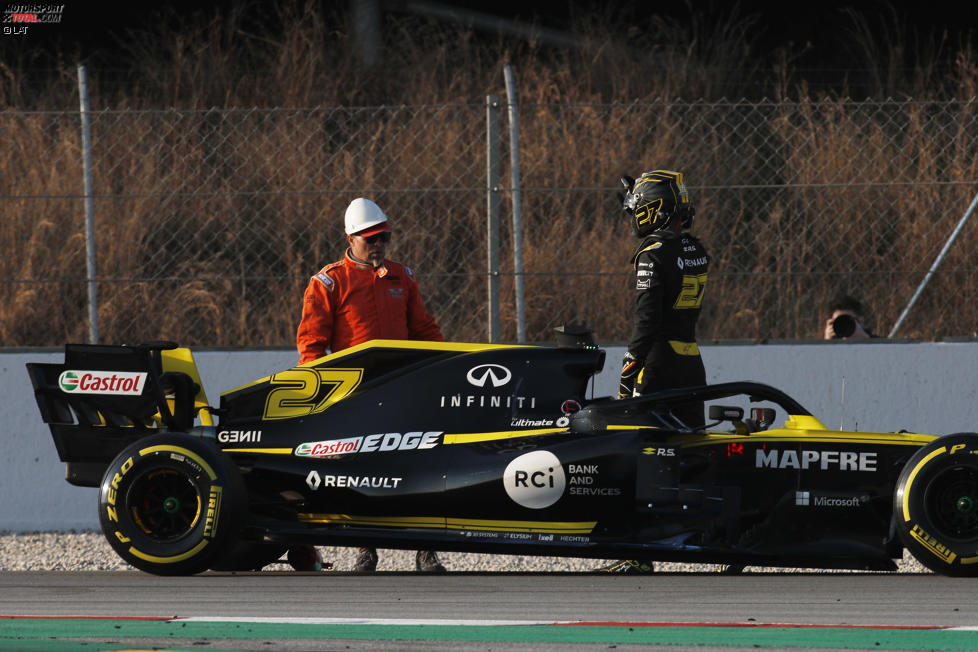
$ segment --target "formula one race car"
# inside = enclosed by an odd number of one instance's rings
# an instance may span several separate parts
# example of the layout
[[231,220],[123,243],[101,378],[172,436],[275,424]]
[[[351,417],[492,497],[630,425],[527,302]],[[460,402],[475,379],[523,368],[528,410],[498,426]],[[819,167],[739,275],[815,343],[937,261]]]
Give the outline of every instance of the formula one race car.
[[[297,544],[338,545],[607,559],[618,558],[742,565],[893,570],[905,547],[937,574],[978,576],[978,433],[933,435],[829,430],[789,395],[761,383],[737,382],[666,391],[631,399],[585,398],[591,377],[603,367],[605,354],[585,329],[566,328],[552,347],[375,340],[224,392],[217,407],[209,405],[190,351],[167,342],[134,346],[66,345],[64,364],[28,364],[38,404],[73,484],[100,487],[99,517],[106,538],[121,557],[136,568],[163,575],[260,568]],[[675,405],[703,400],[713,423],[690,429],[673,415]],[[780,410],[784,425],[771,429]]]

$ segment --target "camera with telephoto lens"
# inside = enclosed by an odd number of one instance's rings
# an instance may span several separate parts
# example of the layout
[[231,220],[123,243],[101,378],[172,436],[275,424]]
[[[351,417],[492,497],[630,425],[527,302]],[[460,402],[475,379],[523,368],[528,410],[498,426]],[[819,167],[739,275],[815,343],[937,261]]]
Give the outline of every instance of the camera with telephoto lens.
[[856,326],[856,320],[850,315],[846,314],[842,314],[833,319],[832,326],[835,334],[833,338],[837,339],[850,337],[855,332]]

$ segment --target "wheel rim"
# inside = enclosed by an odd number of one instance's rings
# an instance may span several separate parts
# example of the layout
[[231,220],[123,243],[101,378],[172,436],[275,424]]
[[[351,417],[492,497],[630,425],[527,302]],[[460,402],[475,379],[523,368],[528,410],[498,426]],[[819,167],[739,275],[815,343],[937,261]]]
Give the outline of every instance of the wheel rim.
[[191,532],[199,522],[201,511],[201,497],[196,485],[190,476],[173,469],[155,469],[144,474],[134,481],[129,493],[130,510],[135,522],[146,535],[159,542],[169,542],[182,538]]
[[933,479],[928,488],[925,499],[928,511],[932,516],[933,524],[938,534],[959,539],[973,539],[978,537],[978,470],[967,467],[951,467]]

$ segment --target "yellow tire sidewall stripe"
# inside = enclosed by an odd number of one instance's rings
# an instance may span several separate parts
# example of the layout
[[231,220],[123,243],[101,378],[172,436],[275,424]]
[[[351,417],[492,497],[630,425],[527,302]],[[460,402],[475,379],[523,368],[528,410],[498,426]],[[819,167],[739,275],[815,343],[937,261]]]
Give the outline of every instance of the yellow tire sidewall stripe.
[[936,457],[947,452],[947,447],[940,447],[927,455],[919,461],[909,475],[903,489],[902,510],[905,523],[911,520],[909,510],[909,497],[911,487],[918,474],[926,464]]
[[216,480],[217,476],[212,467],[198,455],[187,449],[172,445],[159,445],[148,447],[140,450],[139,454],[141,457],[159,452],[170,452],[185,456],[193,460],[203,468],[211,481]]

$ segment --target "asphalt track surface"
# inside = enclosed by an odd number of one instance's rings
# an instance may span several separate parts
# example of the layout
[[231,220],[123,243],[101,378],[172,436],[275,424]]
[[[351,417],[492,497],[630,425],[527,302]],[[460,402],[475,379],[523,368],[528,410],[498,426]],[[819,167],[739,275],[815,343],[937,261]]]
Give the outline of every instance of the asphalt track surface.
[[164,578],[136,572],[0,572],[0,651],[69,652],[122,649],[209,650],[566,650],[651,649],[746,650],[769,649],[978,650],[978,580],[947,578],[929,574],[843,574],[761,573],[732,576],[702,573],[659,573],[647,576],[610,576],[562,573],[451,573],[439,576],[384,572],[367,575],[335,572],[317,573],[204,574],[196,577]]

